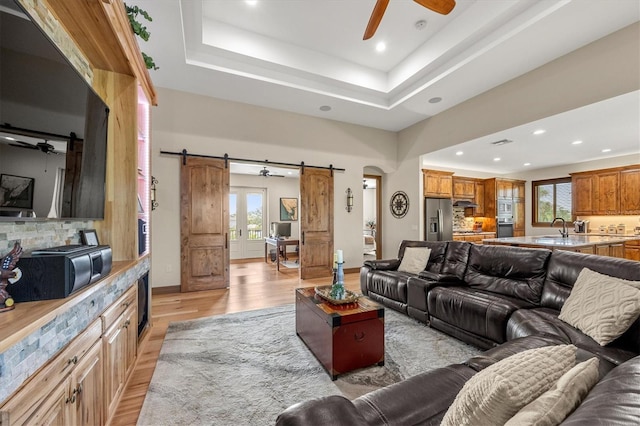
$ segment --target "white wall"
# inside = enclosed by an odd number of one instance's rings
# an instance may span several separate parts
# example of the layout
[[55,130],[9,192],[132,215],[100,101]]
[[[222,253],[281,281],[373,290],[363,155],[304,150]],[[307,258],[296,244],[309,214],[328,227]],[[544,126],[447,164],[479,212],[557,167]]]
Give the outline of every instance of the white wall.
[[362,190],[363,194],[363,229],[367,229],[366,222],[372,220],[376,221],[376,188],[368,188]]
[[[364,166],[374,166],[385,172],[394,172],[397,137],[395,133],[217,99],[166,89],[158,88],[159,106],[152,108],[152,174],[158,179],[157,194],[158,207],[153,213],[151,224],[153,254],[152,269],[154,287],[179,285],[180,275],[179,175],[180,157],[160,154],[160,151],[182,151],[222,157],[226,152],[231,157],[297,163],[344,168],[346,172],[336,172],[334,176],[334,249],[343,249],[347,268],[360,267],[362,260],[362,192],[356,189],[361,188]],[[346,210],[346,190],[349,186],[354,190],[354,209],[350,214]]]

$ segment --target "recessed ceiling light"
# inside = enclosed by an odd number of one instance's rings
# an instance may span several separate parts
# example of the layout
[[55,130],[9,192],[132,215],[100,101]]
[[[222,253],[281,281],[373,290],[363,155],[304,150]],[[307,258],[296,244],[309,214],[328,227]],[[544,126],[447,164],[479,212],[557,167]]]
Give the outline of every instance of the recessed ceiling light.
[[331,106],[325,105],[324,105],[319,108],[322,111],[326,112],[331,110],[332,109]]
[[381,52],[385,51],[386,49],[386,44],[383,42],[378,42],[376,45],[376,51]]
[[528,162],[523,164],[525,166],[529,166],[532,164]]
[[246,4],[248,4],[250,6],[256,6],[258,2],[258,0],[245,0]]
[[455,155],[460,156],[464,154],[464,152],[462,151],[457,151],[455,154]]
[[442,101],[442,98],[440,97],[434,97],[430,99],[429,98],[428,102],[433,104],[438,103]]
[[603,148],[601,152],[606,153],[606,152],[610,152],[612,150],[608,148],[605,148],[604,150]]
[[538,129],[533,132],[534,135],[540,135],[545,133],[547,131],[543,129]]
[[574,145],[578,145],[583,143],[583,141],[581,140],[577,140],[571,143]]
[[501,158],[499,157],[497,157],[492,160],[496,162],[501,160]]

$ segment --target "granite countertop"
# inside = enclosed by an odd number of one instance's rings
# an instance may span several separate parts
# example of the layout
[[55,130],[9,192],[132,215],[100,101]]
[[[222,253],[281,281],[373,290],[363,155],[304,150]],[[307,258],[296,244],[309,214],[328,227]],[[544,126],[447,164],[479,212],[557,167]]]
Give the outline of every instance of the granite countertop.
[[515,245],[536,245],[544,247],[580,247],[601,244],[620,243],[626,241],[636,239],[640,239],[640,236],[628,235],[602,235],[570,234],[568,238],[564,238],[560,235],[534,236],[516,237],[496,238],[483,240],[483,242],[490,242]]
[[453,233],[455,235],[491,235],[496,234],[496,232],[482,231],[478,231],[458,230],[454,230]]

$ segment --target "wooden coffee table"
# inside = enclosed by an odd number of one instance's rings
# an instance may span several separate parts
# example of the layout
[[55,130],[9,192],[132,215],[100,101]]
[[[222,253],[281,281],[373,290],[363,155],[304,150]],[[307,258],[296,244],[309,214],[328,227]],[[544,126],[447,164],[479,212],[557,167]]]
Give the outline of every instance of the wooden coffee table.
[[314,287],[296,289],[296,332],[326,370],[334,381],[339,374],[376,364],[380,366],[384,365],[384,308],[380,305],[365,297],[361,297],[358,302],[345,305],[333,305],[316,296]]

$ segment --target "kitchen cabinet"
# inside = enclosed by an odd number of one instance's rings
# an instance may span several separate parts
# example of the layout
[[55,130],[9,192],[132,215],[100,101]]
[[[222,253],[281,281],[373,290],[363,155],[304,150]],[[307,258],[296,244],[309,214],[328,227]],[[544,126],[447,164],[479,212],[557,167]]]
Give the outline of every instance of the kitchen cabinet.
[[625,242],[624,247],[624,258],[632,260],[640,261],[640,239],[636,240],[630,240]]
[[513,183],[510,181],[496,179],[496,196],[500,199],[504,199],[508,200],[513,198]]
[[572,198],[573,214],[574,216],[591,215],[596,211],[595,204],[594,176],[590,174],[586,175],[580,175],[572,176]]
[[595,175],[596,198],[597,206],[595,213],[601,215],[616,215],[620,213],[620,175],[618,171],[609,172],[599,173]]
[[601,244],[595,246],[595,254],[603,256],[608,256],[613,257],[624,258],[625,256],[624,243],[615,243],[613,244]]
[[525,204],[524,199],[514,199],[513,206],[513,236],[518,237],[525,236]]
[[640,168],[636,169],[626,170],[620,171],[620,213],[623,215],[636,215],[640,214]]
[[455,177],[455,175],[452,179],[453,187],[453,196],[454,200],[463,199],[473,200],[475,196],[475,180],[467,178]]
[[475,186],[475,190],[474,201],[477,205],[477,207],[473,208],[473,216],[479,217],[483,217],[485,214],[485,186],[484,182],[476,181]]
[[525,182],[521,181],[514,181],[512,186],[513,192],[513,201],[515,202],[519,201],[524,202],[525,198]]
[[424,195],[425,197],[444,198],[451,198],[453,194],[453,172],[449,172],[430,170],[423,169],[423,177]]
[[41,424],[54,424],[98,426],[105,423],[102,396],[103,389],[102,348],[100,337],[102,328],[101,321],[97,319],[36,374],[12,397],[0,408],[0,419],[9,419],[11,426]]
[[103,396],[104,408],[107,418],[111,418],[114,413],[125,386],[127,380],[133,368],[137,354],[137,287],[135,284],[109,308],[101,316],[104,332],[103,336],[104,380],[105,391]]
[[629,166],[575,173],[571,174],[572,182],[572,212],[574,216],[595,215],[627,215],[640,214],[640,192],[638,188],[640,184],[640,165]]
[[512,207],[514,226],[514,236],[525,236],[525,210],[526,206],[524,193],[525,189],[525,181],[493,178],[484,180],[484,217],[491,219],[486,222],[486,227],[482,226],[484,230],[495,231],[496,227],[495,219],[498,214],[497,209],[498,200],[503,201],[512,201]]

